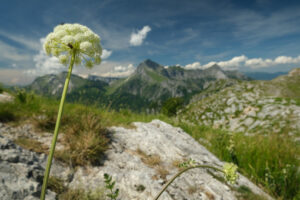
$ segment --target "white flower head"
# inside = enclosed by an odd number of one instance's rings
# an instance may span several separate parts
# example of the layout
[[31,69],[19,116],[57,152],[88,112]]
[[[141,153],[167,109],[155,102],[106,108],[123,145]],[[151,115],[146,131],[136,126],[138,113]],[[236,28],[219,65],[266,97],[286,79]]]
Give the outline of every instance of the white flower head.
[[238,167],[235,164],[231,163],[225,163],[223,167],[223,169],[225,176],[226,180],[230,182],[231,184],[235,184],[237,180],[238,176],[237,171]]
[[100,37],[88,28],[85,26],[78,24],[62,24],[64,25],[59,25],[54,28],[54,31],[47,36],[44,45],[44,49],[48,55],[52,55],[59,58],[60,62],[65,65],[66,65],[70,62],[72,54],[75,53],[75,61],[74,61],[76,65],[84,64],[86,67],[91,68],[96,64],[100,64],[101,60],[102,50],[100,43]]

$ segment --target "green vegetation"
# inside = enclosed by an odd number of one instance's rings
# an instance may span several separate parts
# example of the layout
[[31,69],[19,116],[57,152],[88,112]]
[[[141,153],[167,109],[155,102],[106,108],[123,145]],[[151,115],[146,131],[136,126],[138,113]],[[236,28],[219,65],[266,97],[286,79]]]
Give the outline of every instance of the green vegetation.
[[248,177],[257,184],[262,185],[274,196],[280,199],[292,199],[298,195],[300,190],[300,172],[297,170],[300,165],[298,158],[300,155],[300,146],[295,144],[287,135],[282,136],[277,134],[246,136],[242,133],[233,134],[229,132],[204,126],[193,126],[182,123],[178,125],[181,127],[198,141],[202,137],[206,142],[201,143],[205,146],[218,157],[223,160],[229,162],[234,162],[238,165],[240,172]]
[[4,90],[2,84],[0,82],[0,94],[4,92]]
[[115,182],[116,181],[112,181],[112,176],[109,176],[111,175],[105,173],[104,176],[104,181],[106,185],[106,189],[110,191],[109,192],[106,196],[110,198],[112,200],[116,200],[117,196],[118,198],[119,193],[119,189],[114,190]]
[[104,195],[104,191],[102,188],[95,190],[91,190],[87,191],[81,188],[77,189],[69,189],[63,193],[59,195],[58,199],[61,200],[106,200],[105,193]]
[[168,116],[172,116],[176,115],[177,111],[183,107],[184,99],[182,98],[177,97],[175,98],[170,98],[166,101],[163,103],[162,108],[162,113]]
[[67,163],[68,162],[75,166],[80,165],[84,166],[85,165],[97,165],[101,164],[103,154],[106,149],[109,141],[108,136],[108,132],[105,128],[101,126],[100,119],[98,116],[85,113],[80,117],[78,117],[79,121],[77,123],[73,123],[69,127],[64,136],[64,142],[67,149],[62,152],[58,153],[59,158]]
[[167,78],[159,74],[154,71],[147,69],[147,73],[151,78],[159,83],[163,81],[167,80]]
[[39,153],[46,153],[48,152],[48,148],[41,143],[41,142],[34,140],[30,138],[24,137],[21,137],[17,138],[14,142],[18,145],[26,149]]
[[48,182],[48,186],[47,188],[51,190],[52,191],[53,191],[58,194],[61,194],[67,191],[67,187],[64,186],[64,181],[58,177],[52,176],[50,176]]

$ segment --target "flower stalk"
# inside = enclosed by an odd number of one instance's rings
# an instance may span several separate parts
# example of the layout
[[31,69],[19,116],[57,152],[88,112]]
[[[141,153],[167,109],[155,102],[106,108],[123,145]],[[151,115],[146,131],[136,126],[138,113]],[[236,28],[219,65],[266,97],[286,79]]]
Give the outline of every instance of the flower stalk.
[[51,166],[54,153],[60,125],[61,121],[61,117],[63,112],[64,104],[67,92],[70,79],[74,63],[76,53],[74,49],[72,52],[72,54],[71,61],[69,67],[67,76],[65,82],[61,99],[58,112],[57,119],[55,127],[54,133],[50,150],[48,157],[48,159],[46,169],[44,176],[42,189],[41,196],[40,200],[44,200],[45,198],[46,191],[49,177]]
[[53,32],[47,35],[44,44],[44,49],[48,55],[51,55],[57,57],[61,63],[65,65],[69,64],[68,73],[65,82],[61,99],[56,123],[53,137],[51,145],[44,177],[43,182],[42,190],[40,199],[45,200],[46,191],[53,157],[54,153],[63,110],[64,104],[66,97],[69,83],[72,72],[73,66],[83,64],[88,68],[92,68],[95,64],[99,65],[101,61],[102,48],[100,44],[100,37],[92,31],[87,27],[79,24],[63,24],[55,27]]
[[196,166],[191,166],[186,168],[182,170],[172,177],[172,178],[162,189],[157,195],[154,199],[154,200],[158,200],[159,198],[162,194],[175,179],[185,172],[191,169],[198,168],[208,168],[213,169],[217,171],[219,171],[223,173],[224,173],[224,171],[215,167],[207,165],[194,165]]
[[162,194],[175,179],[185,172],[191,169],[198,168],[206,168],[221,172],[225,175],[225,179],[231,184],[235,184],[238,177],[237,170],[237,166],[231,163],[225,163],[225,164],[222,169],[208,165],[200,165],[196,163],[197,162],[192,159],[189,160],[179,165],[179,167],[184,167],[184,169],[180,171],[171,178],[171,179],[162,189],[157,195],[154,199],[154,200],[158,200],[158,199]]

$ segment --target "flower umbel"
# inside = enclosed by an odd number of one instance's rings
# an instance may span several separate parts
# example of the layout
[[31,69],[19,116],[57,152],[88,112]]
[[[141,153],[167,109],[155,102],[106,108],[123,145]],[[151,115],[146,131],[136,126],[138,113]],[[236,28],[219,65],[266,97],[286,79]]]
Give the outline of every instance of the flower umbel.
[[227,181],[228,181],[232,184],[235,184],[238,177],[237,171],[238,167],[235,164],[231,163],[225,163],[225,165],[223,167],[224,174]]
[[102,49],[100,45],[100,37],[88,28],[85,26],[78,24],[66,24],[62,25],[59,25],[55,27],[53,32],[48,35],[44,44],[44,48],[47,54],[52,55],[59,58],[60,62],[66,66],[71,61],[72,52],[75,52],[75,64],[78,65],[83,64],[87,67],[90,68],[94,66],[94,64],[100,64],[101,61]]

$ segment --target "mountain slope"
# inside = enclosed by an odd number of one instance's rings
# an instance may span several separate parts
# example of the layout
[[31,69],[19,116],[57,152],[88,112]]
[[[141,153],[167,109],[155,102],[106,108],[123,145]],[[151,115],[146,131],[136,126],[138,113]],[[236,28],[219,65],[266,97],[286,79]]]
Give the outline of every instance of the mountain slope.
[[[105,93],[108,83],[98,80],[93,80],[85,79],[76,75],[72,75],[69,84],[67,99],[67,101],[72,102],[79,102],[89,104],[102,104],[106,102]],[[61,73],[56,75],[52,74],[39,77],[31,84],[25,87],[26,90],[31,91],[44,96],[58,98],[61,96],[67,74],[65,71]]]
[[133,97],[142,97],[145,102],[157,102],[159,105],[170,97],[182,97],[187,103],[194,93],[195,94],[206,88],[208,84],[217,80],[229,80],[234,79],[249,80],[249,78],[237,72],[223,71],[219,66],[215,65],[205,70],[186,70],[178,66],[166,68],[150,60],[146,60],[139,65],[134,73],[126,79],[117,82],[111,86],[114,90],[110,94],[127,95],[133,95]]
[[201,124],[245,133],[285,133],[291,135],[299,136],[300,124],[300,68],[290,71],[289,75],[279,77],[270,81],[261,81],[241,82],[232,86],[221,89],[221,91],[214,93],[214,90],[210,93],[209,88],[201,93],[195,96],[192,102],[185,109],[181,110],[178,114],[179,119],[194,124]]

